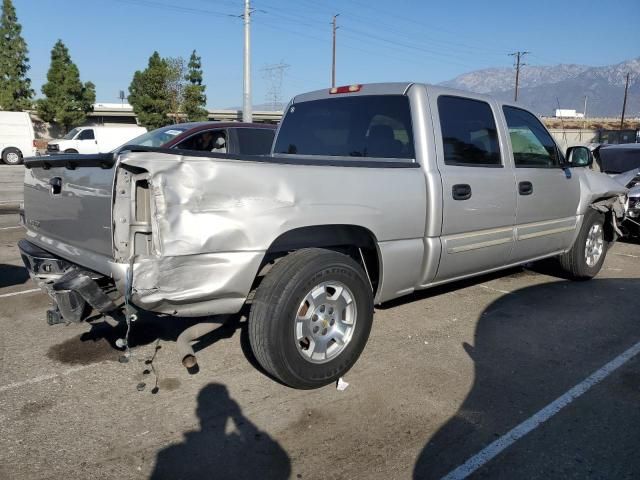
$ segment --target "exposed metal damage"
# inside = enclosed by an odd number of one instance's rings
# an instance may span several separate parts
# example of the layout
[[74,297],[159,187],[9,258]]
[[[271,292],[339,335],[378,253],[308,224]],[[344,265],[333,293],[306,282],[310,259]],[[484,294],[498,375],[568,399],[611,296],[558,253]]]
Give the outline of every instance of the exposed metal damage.
[[621,193],[621,184],[614,179],[606,175],[586,169],[580,170],[580,180],[582,184],[581,193],[582,191],[581,205],[587,205],[592,208],[605,214],[613,233],[612,241],[616,240],[619,236],[624,236],[620,226],[626,215],[627,193]]

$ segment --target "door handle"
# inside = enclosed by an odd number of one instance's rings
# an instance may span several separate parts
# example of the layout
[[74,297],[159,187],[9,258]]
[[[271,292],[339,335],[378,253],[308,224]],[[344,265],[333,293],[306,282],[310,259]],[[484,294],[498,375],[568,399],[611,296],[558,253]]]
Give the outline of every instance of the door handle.
[[533,186],[531,182],[527,181],[523,181],[519,183],[519,191],[520,195],[531,195],[533,192]]
[[467,184],[457,184],[452,186],[452,195],[454,200],[466,200],[472,197],[472,193],[471,186]]
[[54,177],[49,180],[50,187],[50,191],[52,195],[57,195],[61,193],[62,183],[62,179],[59,177]]

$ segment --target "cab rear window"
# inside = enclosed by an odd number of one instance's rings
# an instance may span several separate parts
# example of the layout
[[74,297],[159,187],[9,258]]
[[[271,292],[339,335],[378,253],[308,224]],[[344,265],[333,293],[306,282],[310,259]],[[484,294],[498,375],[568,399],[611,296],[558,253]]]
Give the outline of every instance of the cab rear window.
[[372,95],[368,96],[342,97],[295,103],[288,108],[279,131],[273,153],[285,154],[354,157],[411,159],[415,158],[409,101],[407,97],[402,95]]

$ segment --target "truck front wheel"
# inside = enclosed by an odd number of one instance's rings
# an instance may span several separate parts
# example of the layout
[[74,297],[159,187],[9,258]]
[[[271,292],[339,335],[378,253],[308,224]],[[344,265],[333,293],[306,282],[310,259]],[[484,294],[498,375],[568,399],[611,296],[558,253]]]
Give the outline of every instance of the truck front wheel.
[[580,280],[584,280],[592,278],[598,274],[604,262],[608,247],[608,243],[605,237],[604,225],[605,219],[604,215],[591,208],[585,215],[581,229],[572,248],[566,253],[560,256],[560,263],[563,270],[573,279]]
[[269,271],[256,291],[249,317],[249,336],[252,349],[257,360],[267,372],[291,387],[305,389],[317,388],[335,381],[352,367],[361,353],[368,339],[373,319],[373,296],[370,284],[363,269],[349,256],[330,250],[312,248],[299,250],[283,258]]

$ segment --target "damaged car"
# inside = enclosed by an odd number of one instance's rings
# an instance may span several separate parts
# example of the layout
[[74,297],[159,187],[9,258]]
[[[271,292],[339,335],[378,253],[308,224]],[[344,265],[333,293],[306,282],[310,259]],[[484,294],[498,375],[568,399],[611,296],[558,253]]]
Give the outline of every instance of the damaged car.
[[192,122],[176,124],[162,127],[136,137],[117,149],[118,151],[123,150],[132,145],[140,146],[199,151],[218,153],[228,153],[252,155],[265,155],[270,153],[275,134],[276,125],[269,124],[232,122],[218,122],[206,121],[204,122]]
[[[627,189],[606,175],[584,168],[594,159],[588,147],[570,147],[565,156],[537,117],[517,104],[501,102],[488,96],[417,83],[354,84],[297,95],[287,106],[270,154],[263,156],[138,145],[126,147],[115,153],[35,158],[26,161],[24,196],[25,239],[20,242],[21,255],[32,277],[54,301],[48,315],[60,320],[82,321],[89,306],[106,313],[124,308],[127,322],[135,329],[136,311],[143,310],[180,318],[237,313],[247,304],[249,340],[257,361],[276,379],[295,388],[315,388],[335,381],[352,367],[365,347],[373,324],[374,306],[419,290],[550,257],[557,257],[567,277],[583,280],[597,276],[624,217]],[[188,341],[211,329],[204,323],[187,335]],[[193,352],[181,353],[185,367],[196,363]]]
[[621,227],[625,236],[640,238],[640,144],[635,144],[603,145],[596,145],[591,148],[593,156],[589,166],[593,169],[607,174],[628,189],[628,196],[625,208],[626,212]]

